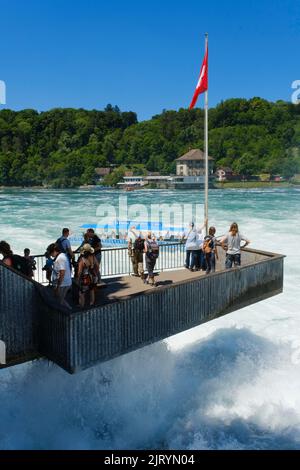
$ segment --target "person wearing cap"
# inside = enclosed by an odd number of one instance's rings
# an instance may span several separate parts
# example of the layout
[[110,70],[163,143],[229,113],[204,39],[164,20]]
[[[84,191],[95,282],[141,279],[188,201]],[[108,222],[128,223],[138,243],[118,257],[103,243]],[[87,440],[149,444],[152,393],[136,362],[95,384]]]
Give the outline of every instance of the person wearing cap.
[[77,274],[79,290],[79,305],[84,308],[86,300],[87,294],[89,292],[89,302],[92,307],[95,303],[95,293],[98,277],[99,268],[99,264],[94,254],[94,250],[90,244],[86,243],[80,248],[80,256],[78,262],[78,272]]

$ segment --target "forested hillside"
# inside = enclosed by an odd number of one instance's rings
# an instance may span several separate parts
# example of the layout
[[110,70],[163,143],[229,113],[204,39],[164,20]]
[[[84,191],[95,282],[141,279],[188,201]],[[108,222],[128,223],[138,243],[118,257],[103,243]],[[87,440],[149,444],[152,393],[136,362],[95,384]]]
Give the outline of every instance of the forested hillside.
[[[174,160],[191,148],[203,148],[203,110],[197,109],[192,110],[166,111],[150,120],[138,123],[135,112],[121,112],[118,107],[108,105],[104,111],[77,109],[55,109],[40,113],[33,110],[25,110],[17,112],[9,110],[0,110],[0,185],[18,185],[22,186],[45,185],[60,187],[70,187],[93,182],[95,167],[115,165],[129,168],[135,165],[138,170],[159,171],[163,174],[173,173],[175,169]],[[231,99],[221,103],[209,111],[209,154],[215,158],[215,166],[228,166],[240,174],[278,173],[288,177],[300,172],[300,105],[283,102],[272,103],[259,98],[247,99]]]

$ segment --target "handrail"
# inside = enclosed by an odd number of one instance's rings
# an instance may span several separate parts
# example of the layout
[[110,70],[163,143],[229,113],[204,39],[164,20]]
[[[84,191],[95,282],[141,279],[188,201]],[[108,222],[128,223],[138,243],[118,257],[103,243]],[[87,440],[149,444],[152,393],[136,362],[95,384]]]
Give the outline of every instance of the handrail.
[[[103,278],[118,277],[131,274],[133,272],[131,260],[128,254],[128,249],[126,245],[122,247],[107,247],[102,249],[101,272],[101,277]],[[181,242],[173,242],[160,244],[160,255],[156,264],[156,269],[159,271],[163,271],[173,269],[178,269],[183,267],[185,260],[185,244]],[[43,270],[45,255],[40,254],[34,256],[36,263],[36,269],[34,272],[34,278],[32,279],[26,278],[31,281],[46,285],[50,282],[46,278],[46,272]],[[270,257],[274,256],[274,254],[256,250],[253,250],[248,248],[242,250],[261,254]],[[79,253],[77,250],[76,254],[76,258],[78,258]],[[17,270],[16,272],[21,275]]]
[[[102,247],[101,252],[108,251],[117,251],[128,250],[128,246],[126,245],[119,247]],[[180,241],[178,242],[170,242],[172,243],[165,242],[161,243],[159,240],[158,244],[160,247],[169,246],[178,246],[185,245],[185,243]],[[41,258],[45,257],[45,254],[38,254],[36,255],[32,255],[34,259],[35,258]],[[80,253],[80,250],[76,249],[73,253],[78,254]]]
[[[116,277],[124,275],[129,275],[133,272],[131,260],[128,254],[128,246],[123,246],[121,247],[108,247],[102,248],[101,273],[101,278]],[[185,244],[181,242],[172,242],[170,243],[159,243],[160,249],[160,255],[157,261],[156,266],[157,270],[162,271],[170,269],[177,269],[183,267],[184,263],[185,249]],[[45,255],[39,254],[32,257],[36,260],[36,270],[34,273],[34,279],[41,284],[48,284],[45,273],[42,268],[44,263]],[[77,249],[75,252],[76,256],[80,254]]]

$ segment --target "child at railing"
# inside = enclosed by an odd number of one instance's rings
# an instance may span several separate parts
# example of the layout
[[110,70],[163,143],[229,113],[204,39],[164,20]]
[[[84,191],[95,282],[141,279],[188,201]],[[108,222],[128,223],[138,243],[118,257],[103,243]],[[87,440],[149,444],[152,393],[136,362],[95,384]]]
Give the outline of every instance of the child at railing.
[[45,271],[47,282],[48,280],[49,286],[51,283],[52,275],[54,260],[51,256],[50,253],[51,246],[50,244],[47,248],[45,255],[46,259],[46,262],[42,269],[42,271]]
[[28,277],[33,278],[34,276],[34,272],[36,269],[36,261],[35,261],[33,256],[30,255],[30,250],[29,248],[25,248],[24,251],[24,257],[26,261],[28,269]]

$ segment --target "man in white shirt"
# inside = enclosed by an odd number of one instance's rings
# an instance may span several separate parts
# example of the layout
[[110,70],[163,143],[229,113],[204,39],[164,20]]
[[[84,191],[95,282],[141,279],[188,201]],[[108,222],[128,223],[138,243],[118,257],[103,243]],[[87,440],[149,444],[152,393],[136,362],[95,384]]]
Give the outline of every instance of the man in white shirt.
[[184,266],[188,269],[193,270],[195,267],[197,271],[204,267],[203,266],[204,261],[202,252],[202,248],[203,240],[202,231],[205,227],[206,223],[206,219],[201,227],[196,228],[194,222],[190,222],[189,227],[189,231],[184,233],[183,237],[186,241],[186,258]]
[[54,287],[54,291],[59,300],[60,304],[70,310],[72,310],[72,308],[66,300],[66,297],[72,285],[71,269],[69,259],[66,254],[61,252],[58,244],[53,244],[51,247],[50,254],[54,259],[53,269],[52,276],[52,283]]

